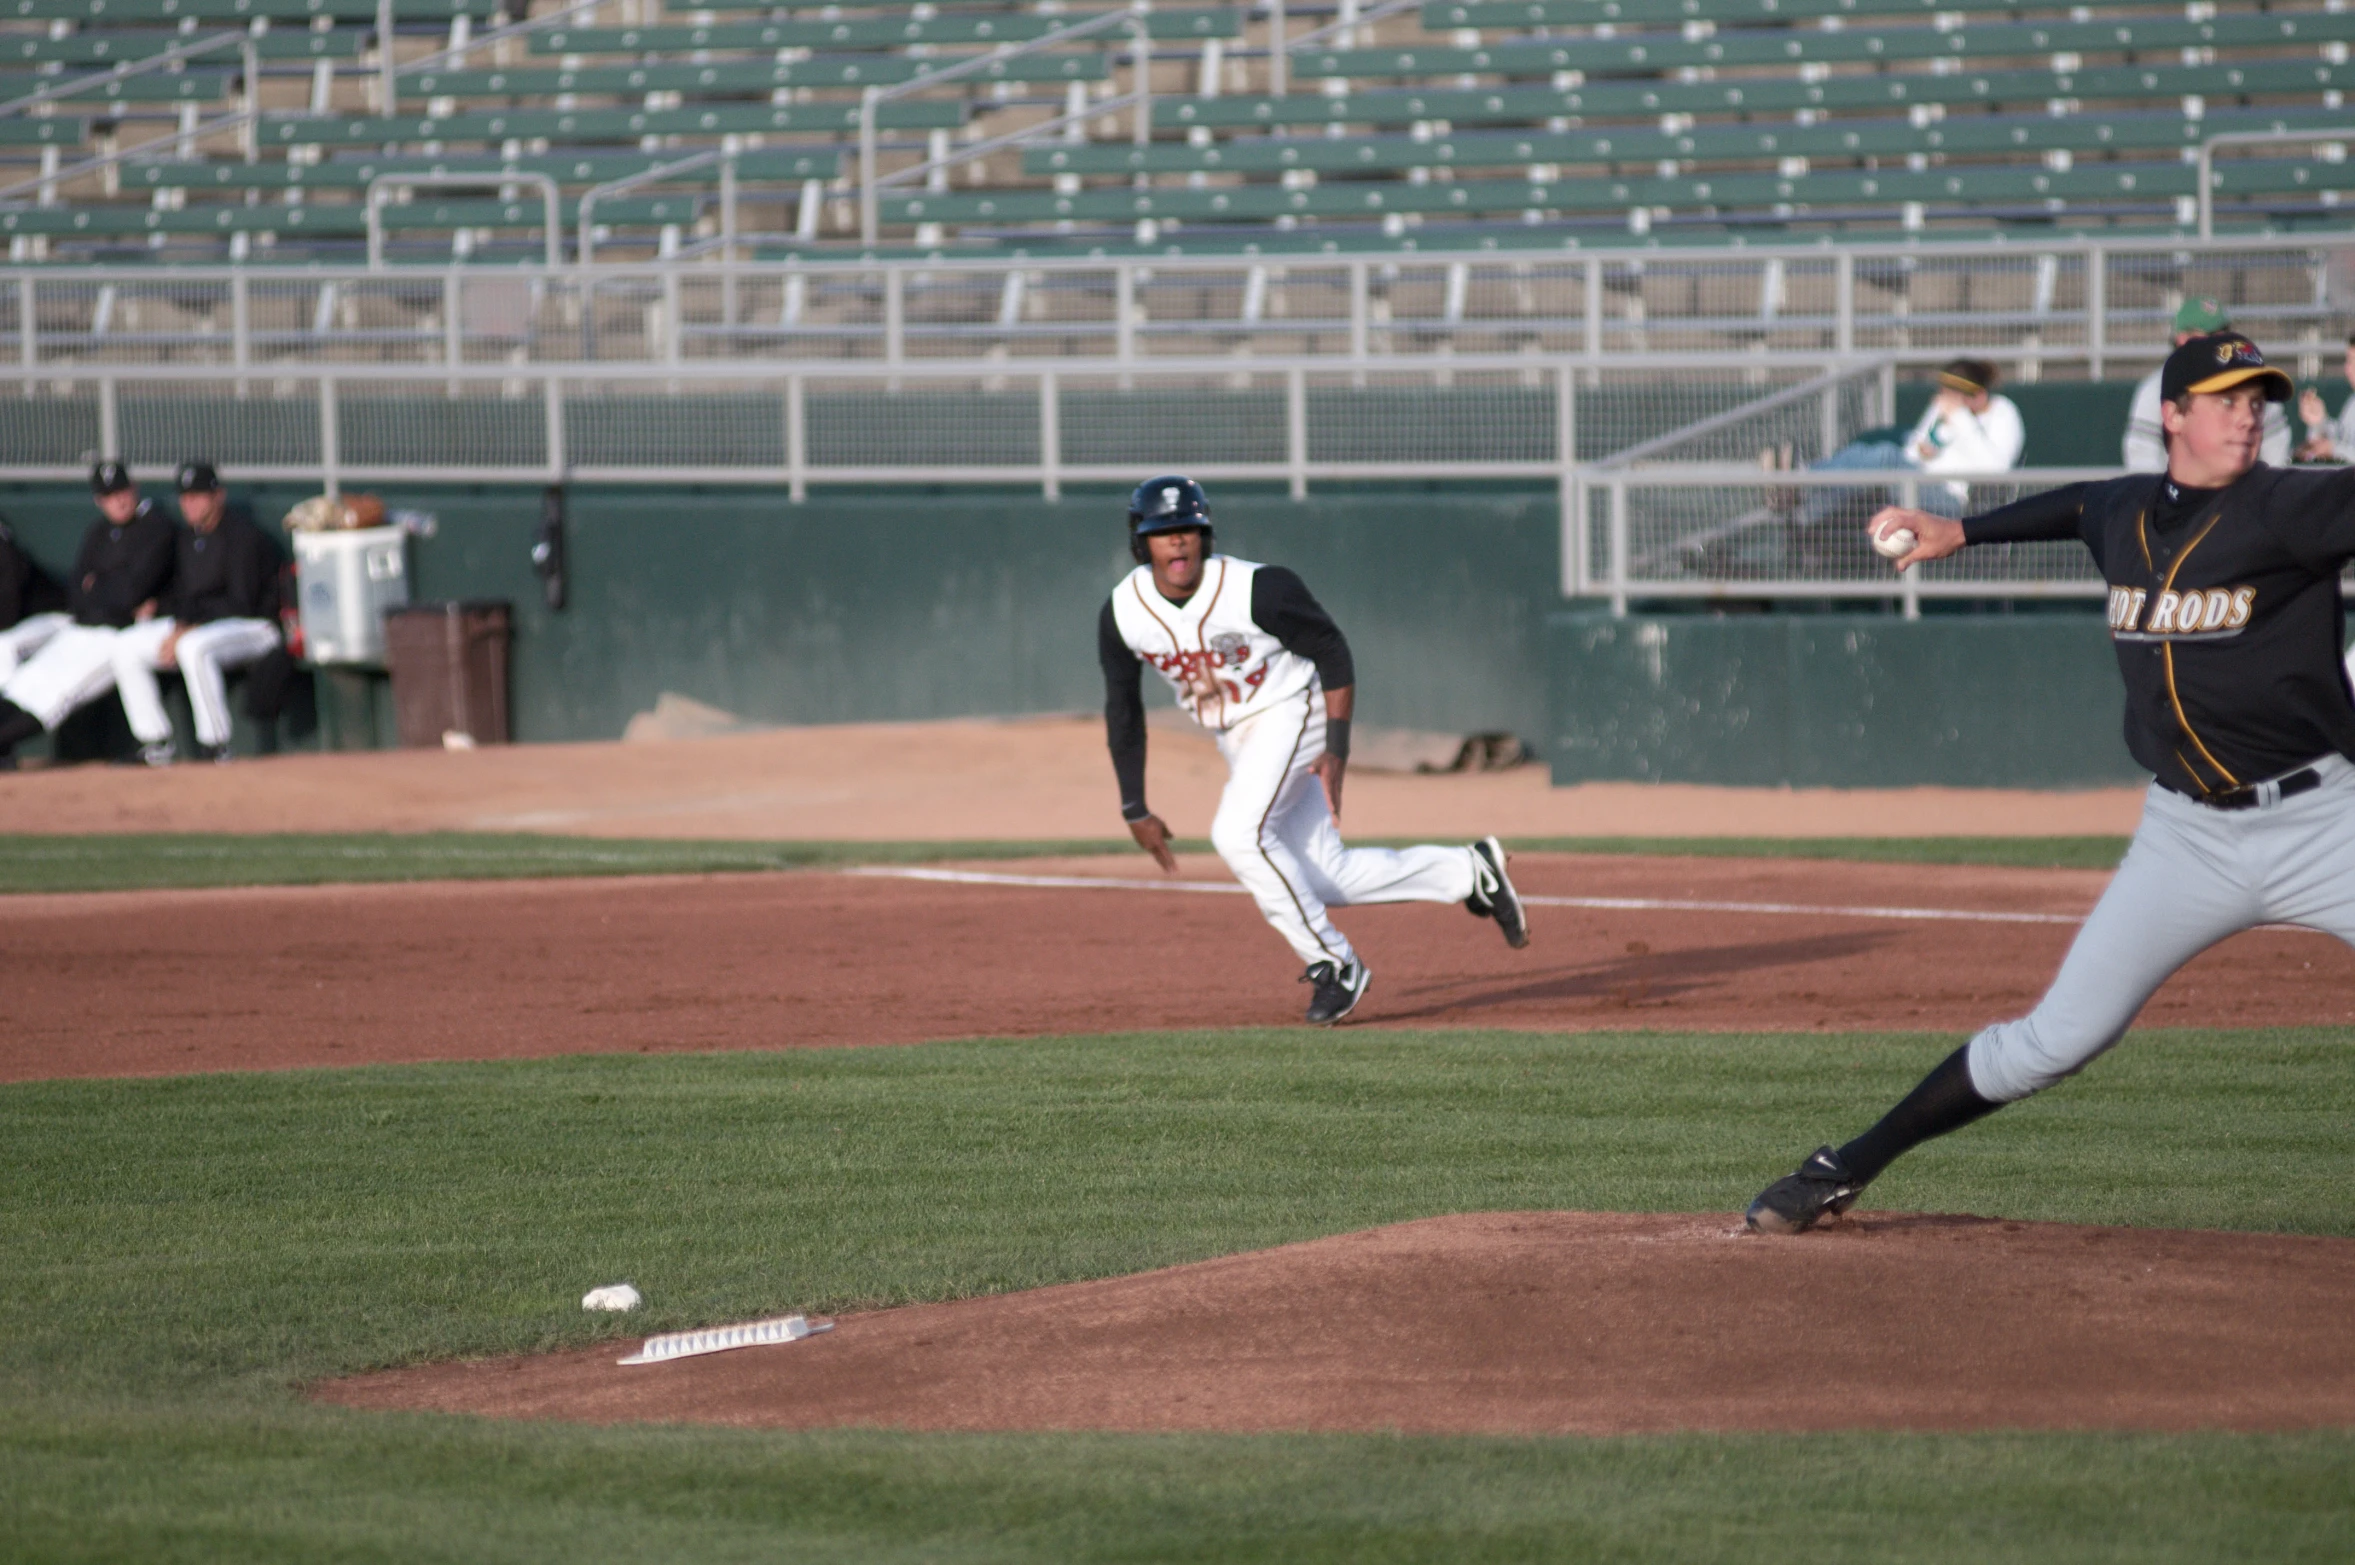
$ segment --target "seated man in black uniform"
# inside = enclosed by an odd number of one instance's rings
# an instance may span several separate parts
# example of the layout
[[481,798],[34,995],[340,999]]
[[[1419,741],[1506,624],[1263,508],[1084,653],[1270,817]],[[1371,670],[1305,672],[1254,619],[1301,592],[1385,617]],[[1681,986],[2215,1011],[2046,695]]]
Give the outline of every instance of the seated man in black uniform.
[[92,484],[100,514],[83,538],[67,587],[72,620],[0,686],[0,767],[13,766],[13,747],[45,730],[54,731],[70,713],[106,694],[114,685],[114,647],[119,630],[155,615],[158,598],[168,585],[173,559],[173,522],[150,501],[142,499],[124,463],[107,459],[92,468]]
[[224,671],[254,662],[279,648],[279,556],[270,539],[246,517],[229,515],[217,473],[208,461],[188,461],[177,470],[178,500],[187,526],[178,531],[172,585],[159,614],[120,633],[114,651],[115,680],[131,728],[146,752],[170,755],[174,736],[157,687],[156,671],[177,666],[184,675],[200,755],[215,762],[228,760],[231,730]]

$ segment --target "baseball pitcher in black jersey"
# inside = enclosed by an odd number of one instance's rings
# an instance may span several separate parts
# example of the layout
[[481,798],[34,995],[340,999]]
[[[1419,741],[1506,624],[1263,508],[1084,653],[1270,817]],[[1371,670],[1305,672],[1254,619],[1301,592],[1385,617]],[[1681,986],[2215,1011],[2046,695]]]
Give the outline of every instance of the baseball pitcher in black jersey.
[[2073,1075],[2117,1042],[2153,991],[2195,954],[2239,931],[2269,922],[2303,925],[2355,943],[2355,707],[2342,659],[2341,571],[2355,552],[2355,469],[2304,471],[2269,468],[2259,458],[2266,408],[2289,397],[2292,383],[2246,337],[2224,331],[2183,342],[2163,366],[2161,419],[2168,443],[2168,471],[2067,486],[1962,521],[1891,507],[1869,524],[1876,539],[1911,529],[1917,541],[1897,568],[1947,557],[1970,545],[2035,540],[2082,540],[2109,584],[2108,627],[2127,693],[2125,736],[2132,755],[2154,774],[2142,821],[2112,882],[2078,934],[2051,988],[2029,1016],[1982,1030],[1863,1135],[1837,1148],[1826,1146],[1760,1194],[1747,1213],[1753,1231],[1793,1234],[1845,1209],[1903,1151]]

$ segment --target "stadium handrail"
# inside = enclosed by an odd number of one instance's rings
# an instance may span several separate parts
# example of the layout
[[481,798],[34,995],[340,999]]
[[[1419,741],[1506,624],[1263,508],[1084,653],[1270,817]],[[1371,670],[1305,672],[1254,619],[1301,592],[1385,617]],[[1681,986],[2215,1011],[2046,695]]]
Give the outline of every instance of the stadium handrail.
[[2327,130],[2284,130],[2225,132],[2205,138],[2200,144],[2197,156],[2197,232],[2203,240],[2213,239],[2214,171],[2214,152],[2218,147],[2315,142],[2334,139],[2334,134],[2355,137],[2355,124],[2351,124],[2338,134]]
[[[876,169],[876,112],[882,103],[983,71],[992,65],[1118,27],[1134,27],[1141,78],[1148,67],[1150,45],[1149,30],[1140,23],[1150,14],[1152,0],[1133,0],[1125,10],[1107,11],[1070,26],[1053,30],[1034,39],[1002,45],[994,50],[889,86],[870,86],[863,91],[860,102],[858,170],[861,240],[870,246],[877,242],[878,224]],[[1149,114],[1149,103],[1139,113]]]
[[58,86],[46,88],[0,103],[0,117],[6,117],[104,84],[118,81],[241,42],[249,35],[242,31],[230,31],[190,44],[175,45],[151,56],[120,63],[105,71],[88,74]]
[[382,209],[385,195],[392,190],[408,188],[441,188],[496,189],[509,184],[529,184],[541,192],[546,211],[544,234],[547,267],[552,273],[562,265],[562,229],[561,194],[555,178],[545,173],[519,171],[493,175],[420,171],[382,173],[369,182],[365,195],[369,271],[381,271],[384,266]]
[[[258,125],[264,113],[259,104],[136,147],[120,149],[47,173],[0,186],[0,202],[129,162],[142,161],[166,155],[166,148],[218,133]],[[396,67],[395,76],[416,72],[465,56],[485,46],[538,31],[602,4],[604,0],[572,0],[558,10],[476,35],[463,43]]]
[[598,201],[650,183],[655,183],[718,162],[721,168],[722,256],[732,259],[736,232],[736,161],[739,155],[736,137],[729,136],[722,146],[595,185],[583,194],[577,208],[576,247],[580,266],[594,265],[594,208]]

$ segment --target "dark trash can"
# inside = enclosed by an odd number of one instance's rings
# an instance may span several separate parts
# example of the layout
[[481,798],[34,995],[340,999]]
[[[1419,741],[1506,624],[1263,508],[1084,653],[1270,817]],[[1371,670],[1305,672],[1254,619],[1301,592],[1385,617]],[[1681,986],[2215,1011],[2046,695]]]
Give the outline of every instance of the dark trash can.
[[398,739],[401,747],[435,747],[510,743],[508,692],[512,607],[506,602],[471,601],[417,604],[386,612],[386,662],[390,673]]

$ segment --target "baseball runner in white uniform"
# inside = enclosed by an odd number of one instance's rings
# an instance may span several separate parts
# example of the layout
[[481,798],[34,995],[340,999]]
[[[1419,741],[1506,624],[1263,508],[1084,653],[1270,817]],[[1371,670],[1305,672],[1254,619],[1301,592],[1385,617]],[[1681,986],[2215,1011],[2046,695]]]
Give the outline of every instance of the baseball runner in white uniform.
[[185,527],[178,532],[172,586],[158,614],[119,633],[114,648],[115,678],[127,720],[151,764],[173,759],[172,724],[162,704],[156,674],[176,666],[183,674],[201,757],[215,762],[230,759],[231,723],[224,672],[260,659],[281,645],[277,609],[279,560],[267,537],[247,519],[227,515],[225,494],[211,463],[191,460],[178,468],[177,486]]
[[1873,536],[1897,550],[1900,569],[1983,543],[2078,539],[2110,584],[2108,626],[2127,694],[2125,736],[2131,754],[2154,775],[2141,822],[2110,885],[2080,930],[2049,990],[2030,1014],[1984,1028],[1858,1138],[1819,1150],[1753,1200],[1746,1217],[1752,1230],[1787,1235],[1843,1212],[1898,1155],[2078,1073],[2119,1041],[2149,996],[2187,960],[2234,933],[2271,922],[2301,925],[2355,944],[2355,700],[2340,662],[2341,572],[2355,555],[2355,470],[2274,469],[2260,460],[2267,407],[2290,395],[2291,380],[2238,333],[2189,337],[2161,370],[2168,471],[2063,487],[1962,521],[1890,507],[1872,520]]
[[125,628],[152,617],[169,580],[173,559],[173,523],[153,502],[142,499],[125,465],[108,459],[92,468],[92,486],[101,515],[86,533],[67,584],[72,622],[56,630],[38,651],[0,683],[0,767],[14,765],[14,746],[46,730],[54,731],[72,712],[103,697],[115,684],[113,656],[117,635]]
[[24,552],[5,520],[0,520],[0,684],[4,684],[16,668],[72,622],[63,587]]
[[1099,654],[1106,680],[1108,740],[1131,834],[1168,872],[1177,869],[1166,824],[1146,806],[1142,667],[1150,663],[1192,717],[1213,733],[1231,771],[1210,831],[1214,848],[1308,969],[1302,980],[1315,986],[1306,1018],[1317,1025],[1337,1022],[1354,1010],[1369,985],[1368,966],[1329,918],[1329,907],[1400,901],[1456,902],[1497,923],[1515,948],[1528,944],[1525,916],[1496,837],[1466,845],[1354,850],[1343,843],[1337,828],[1354,698],[1354,669],[1345,638],[1293,572],[1213,553],[1208,501],[1199,483],[1177,475],[1148,479],[1130,498],[1130,540],[1138,567],[1113,591],[1099,618]]

